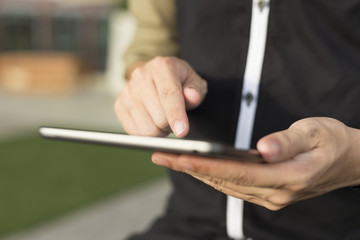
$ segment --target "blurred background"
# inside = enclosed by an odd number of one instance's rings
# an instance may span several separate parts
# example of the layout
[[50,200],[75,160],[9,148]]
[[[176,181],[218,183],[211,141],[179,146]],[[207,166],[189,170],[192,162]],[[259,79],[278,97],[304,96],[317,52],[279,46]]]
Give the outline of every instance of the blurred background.
[[126,0],[0,0],[0,239],[6,240],[53,239],[123,239],[132,232],[142,230],[148,226],[153,218],[161,213],[170,188],[165,178],[165,170],[150,163],[150,152],[65,142],[59,142],[41,139],[37,133],[38,127],[43,125],[119,132],[123,132],[113,111],[113,104],[124,83],[124,69],[122,55],[132,38],[136,24],[127,10]]

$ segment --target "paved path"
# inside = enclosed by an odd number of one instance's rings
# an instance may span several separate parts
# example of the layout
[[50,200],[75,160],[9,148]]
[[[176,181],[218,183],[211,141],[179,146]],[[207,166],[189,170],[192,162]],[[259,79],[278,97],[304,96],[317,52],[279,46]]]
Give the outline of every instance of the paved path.
[[[44,224],[1,239],[4,240],[93,240],[117,240],[124,239],[129,233],[144,229],[155,216],[159,215],[164,207],[164,202],[171,189],[166,178],[152,183],[119,195],[78,211]],[[36,132],[38,127],[44,125],[50,125],[85,128],[112,131],[122,131],[113,111],[114,98],[101,91],[86,91],[74,93],[64,96],[49,96],[21,95],[4,92],[0,90],[0,141],[20,136],[27,132]]]
[[3,240],[121,240],[126,238],[130,234],[135,232],[144,230],[150,224],[154,217],[160,215],[165,204],[165,201],[170,190],[170,185],[166,179],[162,179],[140,187],[119,195],[73,213],[39,226],[2,239]]
[[113,111],[114,98],[105,93],[99,92],[84,91],[67,95],[50,96],[46,95],[35,95],[13,94],[0,91],[0,139],[24,133],[24,131],[35,131],[40,125],[52,125],[73,127],[92,128],[121,131],[121,128]]

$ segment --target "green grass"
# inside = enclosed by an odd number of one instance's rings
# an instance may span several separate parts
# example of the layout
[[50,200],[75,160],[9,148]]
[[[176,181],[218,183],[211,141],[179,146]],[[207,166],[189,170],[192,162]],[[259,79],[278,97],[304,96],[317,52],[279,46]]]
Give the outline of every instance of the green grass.
[[35,137],[28,137],[23,139],[0,143],[0,236],[34,225],[98,200],[160,176],[164,175],[165,170],[152,164],[150,160],[151,152],[132,150],[111,147],[45,140]]

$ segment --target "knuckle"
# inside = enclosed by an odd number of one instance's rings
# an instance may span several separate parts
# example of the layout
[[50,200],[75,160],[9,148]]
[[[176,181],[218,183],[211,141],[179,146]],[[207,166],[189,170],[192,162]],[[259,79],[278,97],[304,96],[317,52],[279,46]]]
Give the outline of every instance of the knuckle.
[[127,99],[130,95],[130,90],[128,84],[126,84],[123,88],[119,95],[117,100],[122,100]]
[[142,130],[142,135],[145,136],[160,136],[162,135],[162,131],[159,129],[158,128],[149,126],[149,127],[146,128]]
[[156,57],[151,61],[154,67],[161,67],[168,66],[172,66],[176,63],[176,59],[173,57],[158,56]]
[[268,201],[263,200],[253,196],[248,196],[244,197],[245,202],[246,201],[251,202],[264,207],[272,211],[278,211],[285,207],[285,206],[275,204]]
[[293,144],[294,139],[290,136],[289,135],[287,132],[281,132],[280,136],[281,138],[281,142],[286,146],[285,149],[290,149],[293,145],[294,147],[294,142]]
[[128,108],[131,108],[133,99],[133,95],[132,95],[130,87],[127,85],[126,84],[123,88],[123,89],[120,94],[115,103],[115,107],[121,105],[123,105]]
[[243,199],[245,201],[253,203],[258,205],[262,205],[267,204],[263,202],[263,201],[256,197],[251,195],[241,195],[243,196],[238,196],[238,198]]
[[115,102],[114,107],[113,105],[115,114],[121,123],[124,122],[123,116],[126,111],[127,113],[127,106],[124,105],[124,101],[119,97]]
[[290,127],[291,128],[298,128],[298,127],[307,129],[312,127],[316,121],[314,118],[304,118],[306,119],[301,119],[293,123]]
[[294,199],[294,195],[290,193],[285,193],[281,192],[283,193],[278,193],[270,197],[268,200],[271,204],[279,208],[282,208],[292,203]]
[[218,191],[223,192],[224,192],[225,189],[224,188],[225,183],[224,182],[222,179],[215,178],[211,178],[210,180],[209,178],[210,186],[212,187]]
[[161,97],[161,98],[165,99],[173,96],[181,96],[179,89],[178,89],[174,87],[165,87],[167,88],[163,88],[159,93]]
[[164,131],[169,129],[169,124],[166,118],[162,113],[161,116],[157,117],[154,119],[154,123],[159,129],[164,130]]
[[209,181],[211,181],[213,185],[219,186],[223,186],[224,185],[224,181],[222,179],[214,178],[213,178]]
[[292,174],[293,176],[289,178],[288,177],[287,184],[282,185],[282,189],[285,190],[289,191],[289,193],[296,194],[300,194],[306,192],[310,189],[311,189],[314,183],[317,182],[315,176],[312,175],[311,170],[311,166],[300,166],[296,168],[297,176],[296,174]]
[[231,181],[236,185],[246,185],[250,186],[253,185],[254,181],[251,177],[250,179],[248,172],[244,169],[240,170],[242,171],[238,171],[232,176],[237,176]]
[[272,211],[278,211],[284,208],[286,206],[281,206],[269,203],[267,203],[263,206],[266,208]]
[[129,97],[125,97],[125,95],[121,101],[121,103],[124,107],[126,109],[130,112],[133,112],[134,111],[134,107],[136,107],[133,105],[137,105],[137,100],[133,98],[132,99],[129,95]]
[[301,182],[303,183],[299,183],[293,184],[287,187],[291,192],[296,193],[300,193],[304,192],[309,188],[310,184],[307,182]]
[[324,126],[322,122],[319,118],[306,118],[298,121],[293,124],[292,124],[290,128],[300,129],[305,132],[306,132],[308,136],[312,139],[316,139],[320,136],[327,133],[326,132]]
[[137,68],[136,68],[133,72],[131,76],[131,80],[130,81],[132,82],[137,81],[141,82],[144,78],[145,72],[143,68],[141,67]]
[[121,97],[119,96],[116,100],[113,106],[114,111],[117,115],[121,112],[122,106]]

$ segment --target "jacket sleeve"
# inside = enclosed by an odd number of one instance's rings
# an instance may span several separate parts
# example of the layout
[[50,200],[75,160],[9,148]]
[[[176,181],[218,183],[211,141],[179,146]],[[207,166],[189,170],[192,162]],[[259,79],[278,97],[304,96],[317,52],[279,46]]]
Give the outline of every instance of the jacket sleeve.
[[124,56],[126,73],[135,65],[149,60],[157,56],[174,56],[178,55],[178,46],[175,11],[175,4],[174,0],[129,0],[129,8],[136,21],[137,27],[134,37]]

